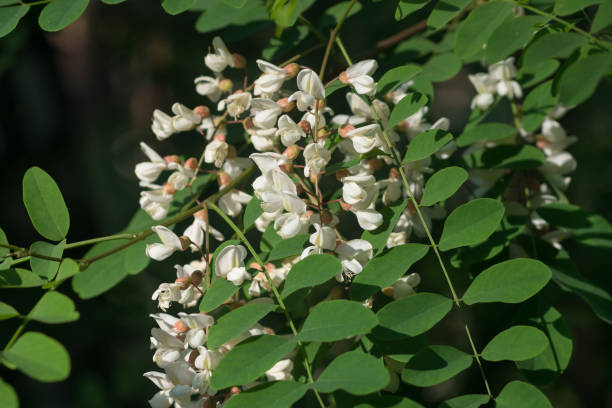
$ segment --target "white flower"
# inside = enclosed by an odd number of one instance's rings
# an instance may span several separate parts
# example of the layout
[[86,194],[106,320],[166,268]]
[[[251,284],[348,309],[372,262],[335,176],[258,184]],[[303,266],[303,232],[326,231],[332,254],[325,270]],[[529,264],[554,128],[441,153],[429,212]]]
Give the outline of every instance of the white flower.
[[181,297],[180,289],[179,285],[172,283],[162,283],[158,288],[152,295],[152,300],[158,300],[158,307],[162,310],[167,310],[170,306],[172,302],[178,302]]
[[382,224],[383,220],[383,216],[378,212],[374,209],[364,209],[360,210],[351,210],[356,216],[359,224],[362,229],[370,231],[378,228]]
[[347,176],[342,179],[343,187],[343,200],[354,208],[357,209],[364,209],[368,207],[376,197],[377,192],[377,188],[375,185],[375,178],[371,175],[362,175],[360,176]]
[[335,231],[332,227],[328,226],[322,226],[318,223],[315,223],[314,226],[316,231],[309,237],[309,242],[319,249],[335,250],[336,246],[336,236]]
[[215,262],[215,271],[216,275],[225,278],[238,286],[242,284],[246,280],[250,280],[251,277],[246,270],[244,263],[247,253],[246,249],[240,245],[228,245],[220,251]]
[[476,89],[477,95],[472,100],[471,105],[471,109],[475,109],[476,106],[481,110],[487,110],[494,101],[494,96],[496,89],[495,81],[489,74],[483,73],[479,73],[474,75],[467,75],[470,81]]
[[331,153],[325,147],[325,142],[322,140],[315,143],[311,143],[306,146],[303,153],[305,161],[304,175],[309,178],[311,171],[315,176],[317,175],[325,170],[325,166],[331,160]]
[[345,71],[341,74],[340,78],[342,82],[351,84],[357,93],[372,96],[376,93],[376,83],[371,76],[378,67],[376,60],[372,59],[364,60],[352,65]]
[[222,168],[224,172],[228,174],[232,180],[234,179],[242,174],[252,163],[249,158],[233,157],[235,158],[226,158]]
[[373,248],[371,242],[361,239],[353,239],[338,245],[335,251],[341,262],[344,272],[352,274],[358,274],[362,272],[363,268],[373,256]]
[[489,68],[489,74],[493,80],[497,81],[496,87],[498,95],[506,96],[510,99],[518,98],[522,98],[522,90],[518,82],[512,80],[516,75],[516,69],[514,66],[514,57],[510,57],[505,60],[492,65]]
[[290,212],[301,214],[306,211],[306,205],[297,195],[297,190],[295,185],[288,175],[279,168],[279,161],[283,159],[283,156],[275,153],[265,153],[263,154],[253,154],[249,156],[258,166],[263,174],[256,179],[253,183],[253,188],[256,196],[262,200],[262,209],[266,212],[272,213],[284,209]]
[[148,244],[146,247],[146,255],[154,260],[161,261],[167,258],[176,251],[182,251],[186,248],[180,238],[176,234],[166,227],[160,225],[152,227],[152,229],[159,237],[162,243],[158,243]]
[[393,291],[393,299],[398,299],[414,294],[415,292],[414,288],[420,284],[421,280],[419,273],[412,273],[408,275],[400,278],[392,285]]
[[138,163],[135,167],[135,173],[139,180],[152,183],[156,181],[159,176],[164,170],[168,169],[168,163],[156,152],[142,141],[140,145],[142,151],[146,154],[150,161]]
[[140,194],[140,205],[154,220],[158,221],[164,218],[168,213],[170,204],[174,196],[165,192],[162,188],[152,191],[142,191]]
[[289,212],[276,217],[275,216],[274,223],[274,228],[278,235],[285,239],[291,238],[299,234],[305,234],[308,229],[308,220],[304,217],[297,214]]
[[147,372],[142,375],[152,381],[160,390],[160,391],[155,394],[152,399],[148,401],[151,407],[152,408],[169,408],[173,404],[174,400],[170,396],[170,392],[174,387],[174,385],[169,379],[165,373],[157,372]]
[[248,204],[252,197],[252,196],[242,191],[236,189],[232,189],[221,197],[218,202],[218,206],[223,212],[232,217],[234,217],[240,214],[242,210],[242,205]]
[[278,219],[282,212],[282,208],[277,211],[273,212],[264,212],[255,220],[254,225],[258,231],[263,233],[268,228],[269,224]]
[[197,251],[198,247],[201,248],[204,241],[206,229],[208,228],[208,233],[218,241],[223,241],[224,237],[222,233],[208,224],[204,217],[203,213],[200,211],[195,213],[193,222],[184,231],[183,235],[189,238],[192,243],[191,246],[192,251]]
[[306,135],[302,128],[298,125],[287,115],[282,115],[278,120],[278,129],[275,134],[280,137],[281,141],[284,146],[290,146],[298,142],[301,138],[306,137]]
[[347,136],[351,141],[356,152],[359,153],[366,153],[377,147],[382,145],[381,140],[381,131],[378,124],[371,124],[362,127],[356,128],[348,132]]
[[538,138],[537,142],[537,146],[542,149],[547,156],[559,153],[577,140],[575,136],[568,136],[559,122],[549,118],[545,118],[541,126],[541,134]]
[[219,73],[223,71],[227,66],[234,67],[234,59],[232,55],[228,50],[225,44],[221,38],[217,36],[213,38],[214,53],[208,53],[205,57],[205,65],[215,73]]
[[213,102],[217,102],[221,95],[221,91],[219,87],[219,78],[216,78],[208,76],[200,76],[195,78],[194,82],[196,86],[196,92],[201,95],[206,96]]
[[181,311],[178,315],[183,323],[190,329],[185,334],[185,340],[190,348],[197,348],[201,346],[205,343],[207,337],[206,334],[206,329],[214,324],[214,317],[205,314],[197,313],[188,314]]
[[269,129],[251,129],[249,133],[251,134],[251,141],[255,149],[262,152],[269,151],[273,150],[275,141],[277,136],[277,128],[271,128]]
[[[262,289],[269,292],[271,289],[270,283],[267,278],[264,272],[258,272],[255,276],[249,288],[249,294],[256,297],[260,296]],[[278,288],[285,279],[291,268],[292,264],[288,263],[289,264],[284,263],[282,267],[266,268],[268,275],[272,281],[273,285]]]
[[297,85],[299,90],[317,99],[325,99],[325,90],[320,78],[315,72],[309,69],[303,69],[298,73],[297,78]]
[[299,111],[307,111],[310,107],[314,106],[315,98],[311,95],[305,92],[301,91],[297,91],[289,96],[288,100],[289,102],[296,101],[296,106]]
[[387,240],[386,245],[387,248],[391,248],[397,246],[405,244],[407,240],[407,232],[405,231],[400,231],[394,232],[396,231],[392,232],[391,232]]
[[278,91],[289,77],[288,72],[283,69],[263,60],[259,59],[256,61],[259,68],[263,73],[255,82],[254,95],[270,95]]
[[271,368],[265,372],[268,381],[274,381],[293,380],[293,377],[291,373],[293,369],[293,362],[289,359],[285,359],[279,361]]
[[202,120],[201,116],[197,114],[192,110],[181,104],[177,102],[172,105],[172,110],[175,115],[172,119],[172,126],[175,131],[179,132],[191,130],[195,128]]
[[224,161],[228,154],[229,150],[228,144],[224,141],[214,139],[209,143],[208,143],[205,149],[204,156],[204,161],[207,163],[213,163],[218,169],[222,166]]
[[159,109],[155,109],[153,113],[152,123],[151,128],[153,132],[156,136],[158,140],[163,140],[169,137],[173,134],[175,130],[172,124],[172,118],[168,115]]
[[252,96],[250,92],[237,92],[220,101],[217,108],[220,111],[227,109],[228,114],[233,117],[236,118],[248,109],[249,109],[251,104]]
[[200,394],[210,393],[210,378],[214,369],[215,369],[221,358],[221,353],[215,350],[210,350],[203,346],[198,347],[199,353],[195,360],[194,364],[197,369],[201,370],[194,378],[192,385],[193,388],[198,390]]
[[539,167],[539,171],[547,177],[553,183],[558,187],[564,190],[567,188],[571,180],[571,177],[565,177],[566,174],[574,171],[577,167],[577,163],[574,157],[569,152],[564,151],[548,156],[545,162]]
[[184,168],[183,166],[177,165],[178,170],[171,174],[167,181],[170,186],[177,191],[180,191],[187,187],[189,180],[189,178],[193,176],[193,172]]
[[253,123],[257,128],[264,129],[274,128],[277,118],[282,112],[281,106],[271,99],[261,98],[253,98],[251,105],[251,114],[253,117]]

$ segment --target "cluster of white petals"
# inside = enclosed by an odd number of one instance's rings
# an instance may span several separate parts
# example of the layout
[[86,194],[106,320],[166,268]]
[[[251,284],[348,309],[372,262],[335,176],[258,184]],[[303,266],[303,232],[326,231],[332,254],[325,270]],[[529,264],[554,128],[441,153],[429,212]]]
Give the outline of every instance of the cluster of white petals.
[[473,109],[477,107],[481,110],[487,110],[493,103],[495,99],[495,95],[504,96],[511,100],[522,98],[523,93],[519,83],[513,79],[516,77],[517,71],[514,65],[514,56],[494,64],[489,67],[488,73],[481,73],[467,76],[477,92],[472,101],[471,107]]

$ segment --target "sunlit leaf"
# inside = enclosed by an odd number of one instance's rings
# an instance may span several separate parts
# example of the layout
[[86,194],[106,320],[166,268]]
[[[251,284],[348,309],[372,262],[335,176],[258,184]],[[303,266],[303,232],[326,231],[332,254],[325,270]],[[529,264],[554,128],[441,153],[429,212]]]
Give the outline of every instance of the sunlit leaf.
[[334,359],[325,369],[314,383],[314,388],[321,392],[329,393],[335,390],[341,389],[356,395],[366,395],[386,387],[390,380],[390,376],[383,364],[381,360],[357,350],[343,353]]
[[296,338],[302,341],[323,341],[327,342],[340,340],[360,334],[368,333],[377,323],[376,317],[372,311],[360,303],[343,299],[320,302],[311,310]]
[[65,348],[57,341],[41,333],[35,332],[27,332],[17,339],[17,341],[7,350],[2,353],[2,359],[15,366],[21,371],[27,375],[41,382],[54,382],[63,380],[68,377],[70,370],[70,358]]

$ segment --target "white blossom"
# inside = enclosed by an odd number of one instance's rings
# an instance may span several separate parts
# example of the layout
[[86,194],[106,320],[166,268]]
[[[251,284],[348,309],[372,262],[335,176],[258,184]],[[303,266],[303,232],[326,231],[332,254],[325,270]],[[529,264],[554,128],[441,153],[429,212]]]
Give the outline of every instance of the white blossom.
[[293,377],[291,373],[293,369],[293,362],[289,359],[285,359],[279,361],[271,368],[265,372],[268,381],[282,381],[293,380]]
[[281,106],[271,99],[261,98],[252,99],[250,112],[253,117],[253,124],[260,129],[266,129],[273,128],[275,125],[278,117],[282,112]]
[[166,217],[174,195],[165,192],[163,188],[152,191],[142,191],[140,194],[141,196],[139,201],[141,208],[155,220],[158,221]]
[[228,215],[232,217],[239,215],[242,211],[242,205],[248,204],[252,197],[252,196],[242,191],[236,189],[232,189],[221,197],[218,201],[218,205],[221,210]]
[[298,142],[301,138],[306,137],[306,135],[302,128],[298,125],[287,115],[282,115],[278,120],[278,128],[276,131],[276,136],[280,136],[281,143],[285,146],[290,146]]
[[471,105],[471,109],[475,109],[477,107],[481,110],[487,110],[491,106],[494,101],[494,97],[496,90],[495,80],[487,73],[480,73],[473,75],[468,75],[468,78],[475,88],[477,93],[472,100]]
[[[344,272],[355,275],[361,273],[364,267],[373,256],[373,247],[370,242],[362,239],[353,239],[338,245],[335,251],[341,262]],[[341,275],[336,278],[341,279]]]
[[219,102],[217,108],[220,111],[227,109],[227,113],[231,116],[235,118],[239,116],[244,112],[250,108],[251,104],[252,96],[250,92],[237,92],[220,101]]
[[178,132],[186,131],[194,129],[202,120],[201,116],[197,114],[192,110],[181,104],[177,102],[173,104],[172,111],[175,115],[172,119],[172,126],[175,131]]
[[146,247],[146,255],[154,260],[161,261],[167,258],[175,252],[178,251],[183,251],[185,248],[184,244],[177,235],[165,226],[158,225],[151,228],[158,236],[162,242],[158,243],[148,244]]
[[351,84],[357,93],[372,96],[376,93],[376,83],[371,76],[378,67],[376,60],[372,59],[364,60],[352,65],[345,71],[341,74],[340,78],[342,82]]
[[311,143],[306,146],[303,153],[304,158],[306,162],[304,169],[304,176],[309,177],[312,172],[315,176],[324,171],[327,164],[331,158],[331,152],[325,148],[325,142],[322,140],[315,143]]
[[208,53],[205,57],[205,65],[215,73],[219,73],[223,71],[227,66],[235,67],[233,55],[230,53],[222,39],[216,35],[213,40],[214,53]]
[[194,216],[193,222],[184,231],[183,235],[189,238],[192,244],[190,244],[192,251],[197,251],[198,247],[201,248],[204,241],[205,235],[207,228],[210,235],[214,238],[219,241],[223,241],[224,237],[222,233],[218,230],[208,224],[201,212],[196,212]]
[[220,79],[208,76],[200,76],[194,79],[196,92],[202,96],[206,96],[213,102],[217,102],[219,99],[222,93],[219,86]]
[[269,96],[280,90],[286,80],[289,79],[289,73],[285,70],[264,60],[259,59],[256,61],[259,68],[263,73],[255,82],[254,95],[260,95]]
[[172,135],[175,131],[172,122],[172,118],[168,115],[159,109],[155,109],[153,113],[152,123],[151,128],[153,132],[156,136],[158,140],[162,140],[166,139]]
[[139,180],[152,183],[155,182],[162,172],[168,169],[169,167],[168,163],[156,152],[142,141],[140,145],[142,151],[146,154],[150,161],[138,163],[135,167],[135,173]]
[[224,141],[215,139],[206,145],[204,156],[204,161],[207,163],[213,163],[218,169],[222,166],[224,161],[228,154],[229,150],[229,145]]
[[215,262],[215,271],[216,275],[224,278],[238,286],[239,286],[246,280],[250,280],[251,276],[246,270],[244,263],[247,253],[246,249],[240,245],[228,245],[220,251]]
[[347,136],[351,141],[356,152],[361,154],[366,153],[377,147],[382,146],[381,137],[381,130],[378,124],[371,124],[357,128],[356,128],[348,132]]

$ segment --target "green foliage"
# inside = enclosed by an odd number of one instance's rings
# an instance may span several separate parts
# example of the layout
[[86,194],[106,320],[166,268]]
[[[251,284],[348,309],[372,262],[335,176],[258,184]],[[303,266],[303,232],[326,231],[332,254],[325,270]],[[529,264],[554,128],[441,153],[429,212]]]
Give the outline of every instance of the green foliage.
[[468,174],[462,167],[452,166],[440,170],[433,174],[428,180],[425,186],[422,198],[420,204],[422,206],[430,206],[445,200],[453,195],[463,184],[468,179]]
[[381,360],[357,350],[353,351],[345,352],[334,359],[321,374],[314,384],[315,389],[321,392],[330,392],[341,389],[355,395],[366,395],[386,387],[390,380],[389,374],[383,365]]
[[577,60],[564,70],[559,81],[558,89],[561,102],[568,106],[578,104],[583,102],[591,96],[600,80],[612,65],[612,55],[609,53],[593,54]]
[[567,58],[574,50],[587,42],[585,38],[573,32],[552,32],[541,36],[537,39],[528,47],[523,55],[523,65],[535,67],[547,60],[553,58]]
[[612,1],[608,0],[603,0],[599,6],[596,14],[591,25],[591,32],[594,33],[602,30],[608,27],[612,24]]
[[420,9],[426,5],[430,0],[399,0],[395,12],[395,20],[399,21],[405,18],[412,13]]
[[456,76],[460,70],[462,66],[461,60],[453,53],[444,53],[433,57],[423,65],[423,71],[422,76],[427,79],[433,82],[440,82],[448,80]]
[[415,64],[408,64],[402,66],[393,68],[387,71],[379,80],[377,84],[377,93],[384,95],[394,90],[403,83],[412,79],[422,71],[421,67]]
[[424,159],[435,153],[451,141],[452,141],[453,137],[449,132],[437,129],[432,129],[421,133],[414,138],[409,144],[405,155],[403,159],[402,163],[407,163]]
[[490,361],[500,361],[504,360],[523,361],[535,357],[545,350],[548,344],[546,336],[542,331],[532,326],[514,326],[499,333],[486,345],[481,354],[483,359]]
[[[336,25],[347,9],[351,1],[342,1],[328,8],[323,14],[320,18],[318,25],[320,29],[329,29]],[[352,16],[361,11],[362,7],[358,0],[352,7],[348,13],[347,18]]]
[[480,394],[470,394],[468,395],[464,395],[457,397],[451,399],[443,402],[438,408],[478,408],[485,404],[489,401],[489,396]]
[[211,386],[217,389],[221,389],[236,385],[241,385],[249,383],[255,380],[274,365],[278,361],[295,348],[296,344],[296,340],[288,340],[283,337],[274,335],[263,335],[248,338],[230,350],[221,360],[215,369],[211,378]]
[[19,408],[19,402],[17,394],[12,386],[0,379],[0,401],[2,401],[5,408]]
[[201,312],[207,313],[217,308],[237,292],[239,287],[224,279],[219,278],[214,280],[212,284],[205,293],[200,303],[199,308]]
[[277,381],[262,384],[233,396],[224,406],[227,408],[249,408],[259,406],[272,406],[280,408],[290,408],[296,402],[308,391],[308,385],[290,381]]
[[490,122],[486,123],[480,124],[465,130],[458,136],[456,141],[458,146],[463,147],[476,143],[497,141],[511,137],[517,133],[516,129],[512,126],[503,123]]
[[539,149],[530,145],[499,145],[494,147],[480,150],[467,156],[462,157],[469,167],[491,169],[497,168],[516,169],[520,170],[537,168],[545,161],[546,157],[544,153]]
[[20,315],[18,311],[14,308],[6,303],[2,302],[0,302],[0,320],[4,320],[19,316]]
[[281,296],[286,297],[300,289],[313,287],[324,283],[342,272],[342,267],[340,261],[336,258],[328,254],[313,254],[295,264],[291,269],[286,278]]
[[548,81],[541,84],[528,94],[523,104],[523,126],[525,130],[530,132],[537,129],[545,118],[555,106],[558,100],[558,96],[553,93],[553,81]]
[[363,232],[361,238],[370,242],[377,255],[385,248],[388,239],[399,218],[406,207],[408,200],[404,200],[398,201],[387,206],[380,211],[383,216],[383,223],[376,229],[372,231],[367,230]]
[[64,347],[57,341],[41,333],[35,332],[27,332],[17,339],[13,345],[2,353],[2,360],[5,365],[8,364],[14,366],[25,374],[41,382],[51,382],[62,381],[69,375],[70,369],[70,358]]
[[207,347],[210,349],[215,349],[239,336],[253,326],[270,312],[277,307],[269,303],[257,303],[251,302],[226,314],[219,319],[217,323],[210,328],[207,339]]
[[[30,259],[31,270],[42,278],[49,280],[54,278],[60,265],[59,262],[42,258],[33,255]],[[56,245],[45,242],[34,242],[30,247],[30,251],[40,255],[56,258],[61,258],[65,247],[65,240],[63,240]]]
[[508,303],[520,303],[530,298],[542,289],[548,282],[552,275],[550,269],[540,261],[526,258],[518,258],[505,261],[492,266],[479,274],[473,281],[463,297],[463,301],[468,305],[479,303],[499,302]]
[[0,273],[0,288],[25,288],[41,286],[46,283],[40,277],[29,270],[21,268],[11,268]]
[[509,18],[493,31],[488,41],[485,53],[487,62],[491,64],[495,63],[504,59],[523,47],[531,40],[535,33],[535,28],[545,23],[547,19],[541,16],[531,16],[522,16],[515,18]]
[[274,261],[301,254],[304,248],[305,243],[308,242],[309,235],[305,234],[300,234],[288,239],[284,239],[279,242],[273,246],[268,257],[268,261]]
[[168,14],[175,15],[179,14],[187,10],[194,4],[195,0],[163,0],[161,4],[163,8]]
[[463,246],[466,246],[479,243],[485,240],[493,233],[500,223],[504,213],[504,207],[499,201],[486,198],[482,198],[473,200],[456,208],[446,219],[439,245],[440,250],[445,251]]
[[44,294],[43,296],[34,307],[28,316],[30,319],[50,324],[65,323],[78,320],[79,314],[75,309],[73,301],[65,295],[55,291],[51,291]]
[[427,387],[439,384],[451,378],[470,367],[472,364],[472,356],[450,346],[438,345],[426,347],[417,353],[413,358],[409,360],[402,372],[401,379],[408,384],[420,387]]
[[575,205],[559,203],[550,203],[538,209],[538,214],[552,225],[559,227],[571,232],[572,238],[582,245],[604,248],[612,248],[612,225],[604,218],[591,212],[586,211]]
[[435,3],[435,5],[427,21],[427,25],[435,29],[441,28],[449,22],[471,2],[468,0],[442,0]]
[[[23,201],[26,207],[28,214],[33,225],[42,236],[50,240],[59,241],[66,237],[70,225],[70,221],[68,211],[62,195],[57,185],[50,175],[43,170],[37,167],[32,167],[24,174],[23,181]],[[49,6],[56,3],[52,2]]]
[[340,340],[360,334],[368,333],[377,323],[377,319],[373,312],[361,304],[357,302],[342,299],[320,302],[311,310],[296,338],[301,341],[317,341],[328,342]]
[[394,126],[408,117],[414,114],[421,108],[427,104],[428,100],[426,96],[420,93],[414,92],[415,93],[410,93],[403,97],[395,106],[391,112],[388,125],[390,127]]
[[544,394],[540,392],[537,388],[527,383],[520,381],[512,381],[504,386],[504,387],[500,393],[495,399],[496,403],[496,408],[510,408],[519,406],[526,408],[552,408],[552,406]]
[[0,8],[0,38],[4,37],[15,29],[20,20],[29,10],[29,6],[19,6],[4,7]]
[[75,21],[83,14],[89,3],[89,0],[53,0],[44,7],[41,12],[38,21],[40,26],[43,30],[53,32],[61,30]]

